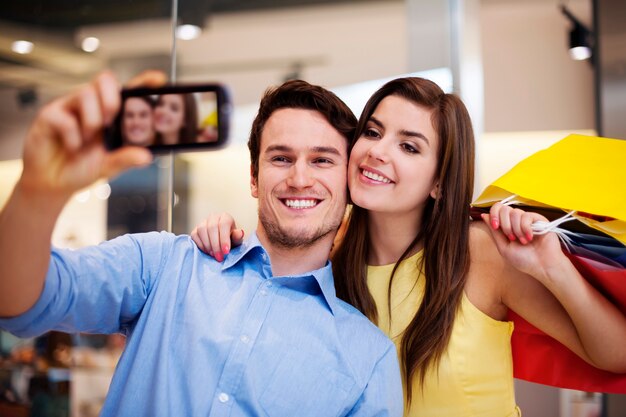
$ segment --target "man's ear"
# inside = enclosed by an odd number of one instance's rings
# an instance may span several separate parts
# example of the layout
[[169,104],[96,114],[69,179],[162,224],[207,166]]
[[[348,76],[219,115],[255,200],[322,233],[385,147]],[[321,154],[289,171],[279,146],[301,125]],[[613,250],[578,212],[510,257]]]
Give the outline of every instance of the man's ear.
[[258,198],[258,193],[257,178],[254,177],[254,172],[252,164],[250,167],[250,183],[251,193],[252,197],[257,198]]

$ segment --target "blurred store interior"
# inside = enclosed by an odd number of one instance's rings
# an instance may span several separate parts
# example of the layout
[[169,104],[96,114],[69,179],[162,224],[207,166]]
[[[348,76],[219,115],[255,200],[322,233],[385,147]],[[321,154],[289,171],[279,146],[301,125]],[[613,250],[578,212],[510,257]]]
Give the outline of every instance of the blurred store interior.
[[[229,145],[216,151],[159,156],[151,168],[126,174],[108,183],[99,183],[75,196],[57,224],[52,243],[70,248],[93,244],[123,233],[159,229],[186,233],[209,212],[229,211],[248,232],[256,227],[256,202],[249,194],[249,156],[245,142],[263,90],[291,78],[300,78],[333,89],[359,114],[366,98],[385,80],[413,72],[437,81],[445,90],[461,94],[473,117],[478,148],[476,194],[524,157],[574,132],[626,139],[626,3],[622,0],[177,0],[56,0],[22,0],[5,3],[0,10],[0,202],[4,204],[21,170],[21,146],[29,124],[43,104],[85,82],[104,69],[112,69],[123,83],[144,69],[162,69],[175,83],[219,82],[229,87],[233,104]],[[51,334],[31,340],[20,340],[0,331],[0,416],[96,416],[124,341],[122,337]],[[578,393],[516,381],[517,399],[525,417],[626,416],[625,396]],[[591,57],[576,61],[569,55],[570,33],[575,26],[562,7],[591,33]],[[181,24],[195,24],[201,33],[174,35],[173,14]]]

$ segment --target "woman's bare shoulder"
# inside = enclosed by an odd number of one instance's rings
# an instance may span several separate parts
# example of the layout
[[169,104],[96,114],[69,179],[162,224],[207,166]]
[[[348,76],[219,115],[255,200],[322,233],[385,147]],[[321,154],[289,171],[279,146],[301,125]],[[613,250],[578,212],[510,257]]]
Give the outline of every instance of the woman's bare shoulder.
[[465,290],[470,302],[484,313],[497,320],[505,320],[507,308],[503,305],[501,297],[502,293],[502,282],[500,278],[505,266],[501,257],[486,225],[480,221],[473,221],[470,225],[469,243],[470,255],[470,265]]

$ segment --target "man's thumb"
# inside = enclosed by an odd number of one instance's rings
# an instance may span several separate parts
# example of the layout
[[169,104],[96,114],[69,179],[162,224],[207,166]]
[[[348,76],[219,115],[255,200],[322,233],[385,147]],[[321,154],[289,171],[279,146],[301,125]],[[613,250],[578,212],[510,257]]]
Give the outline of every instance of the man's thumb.
[[106,157],[103,169],[102,175],[107,178],[115,176],[128,169],[142,167],[148,165],[152,160],[152,154],[146,149],[138,147],[126,147],[109,153]]

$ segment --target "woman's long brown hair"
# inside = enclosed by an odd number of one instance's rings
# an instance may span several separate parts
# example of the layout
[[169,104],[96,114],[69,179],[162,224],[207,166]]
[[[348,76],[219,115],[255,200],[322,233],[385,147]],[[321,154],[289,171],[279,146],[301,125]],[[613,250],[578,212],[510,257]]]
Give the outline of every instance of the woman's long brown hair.
[[[364,131],[367,122],[382,99],[390,95],[401,97],[432,111],[432,124],[439,138],[438,161],[436,180],[438,184],[438,195],[436,199],[429,198],[424,212],[421,229],[397,261],[392,273],[392,279],[399,264],[423,241],[423,264],[418,266],[425,274],[425,292],[422,304],[402,335],[400,354],[403,377],[407,400],[410,405],[414,380],[422,385],[429,367],[437,366],[449,342],[455,317],[460,304],[469,266],[469,209],[473,188],[474,158],[474,140],[471,121],[464,105],[457,96],[444,93],[435,83],[421,78],[409,77],[390,81],[378,90],[367,103],[360,118],[351,148]],[[333,267],[338,296],[356,307],[376,324],[378,317],[376,305],[367,285],[367,265],[369,241],[367,210],[354,205],[349,216],[345,235],[333,255]]]

